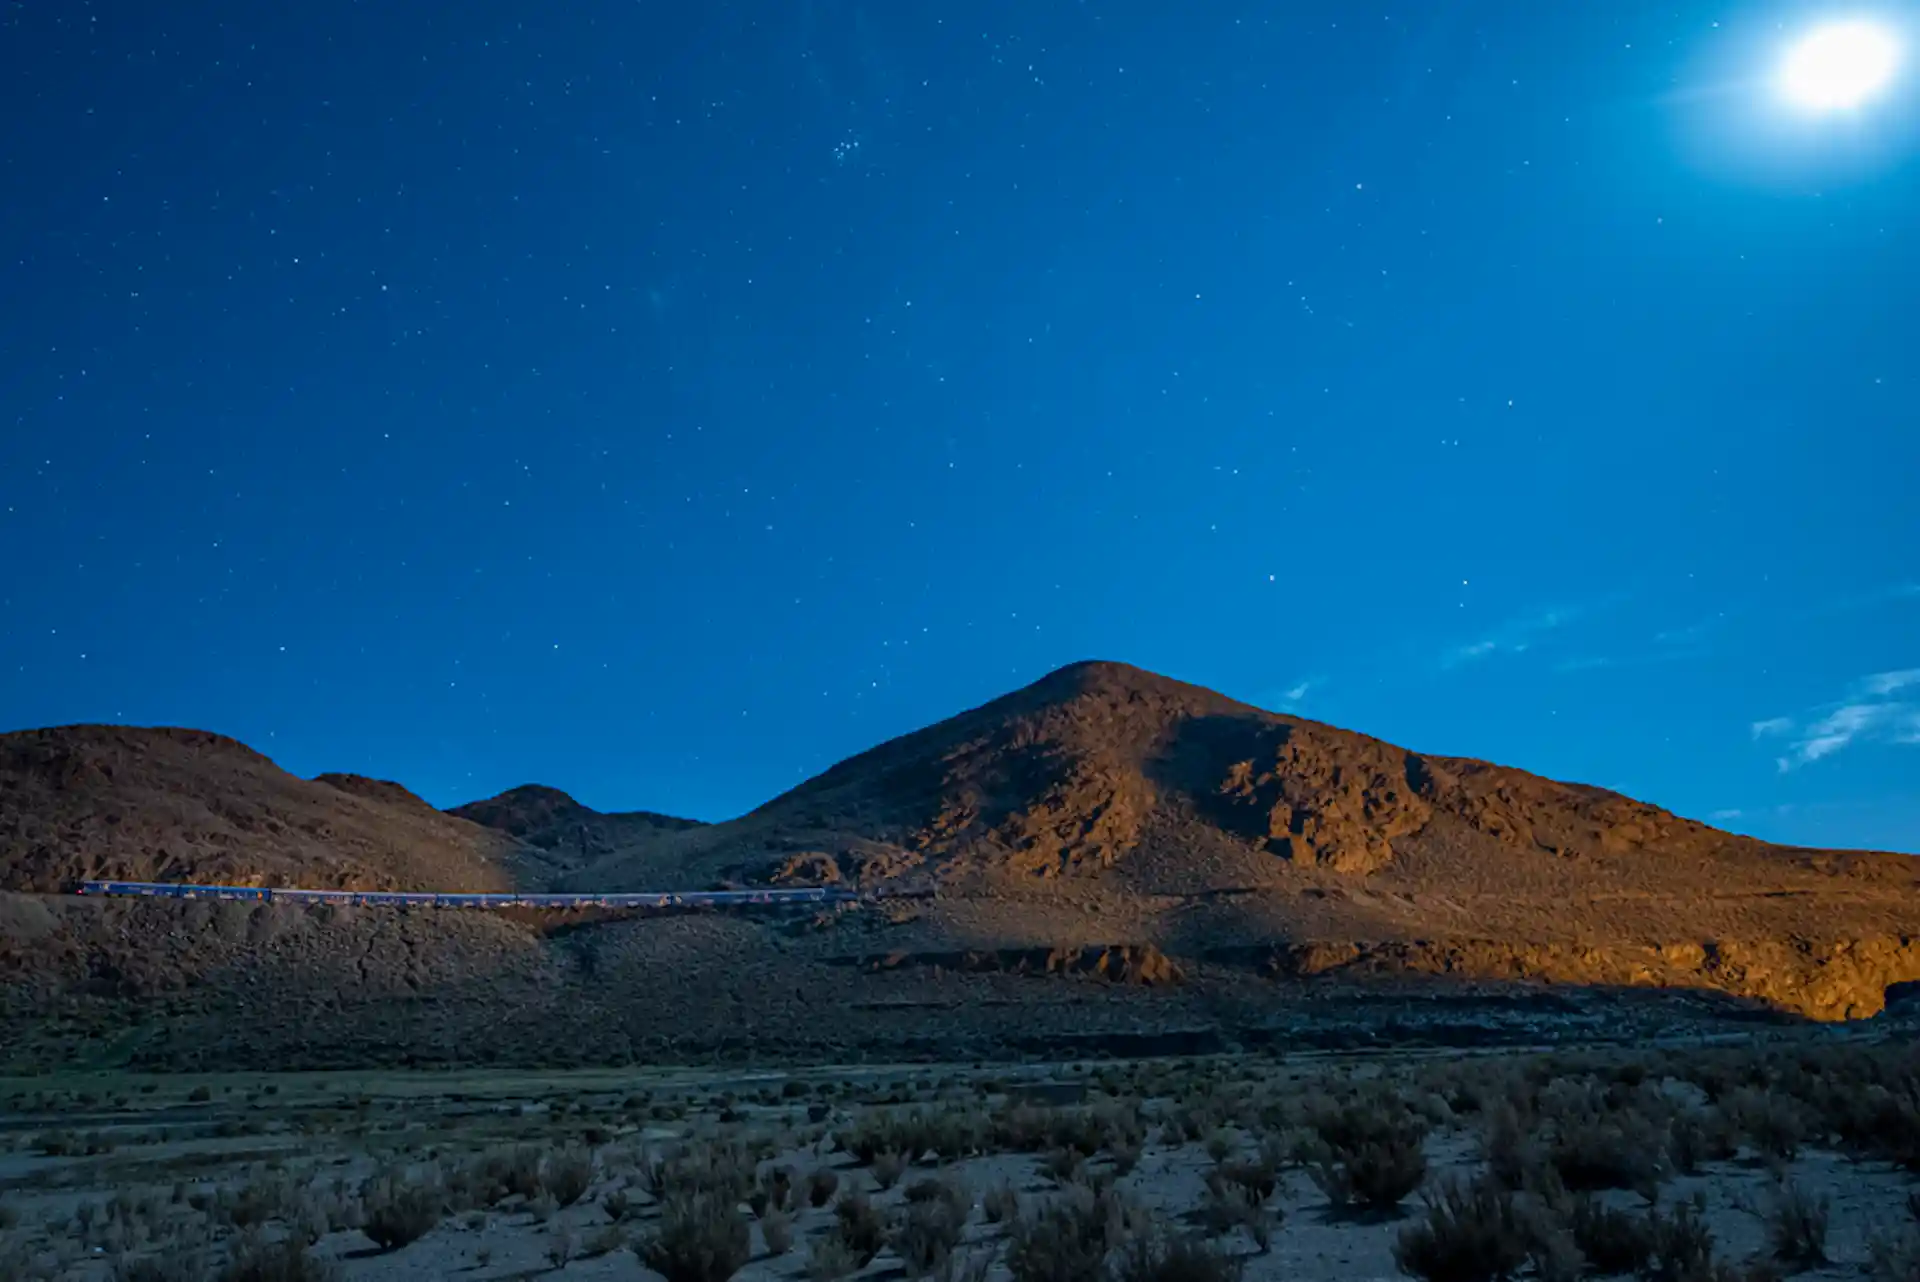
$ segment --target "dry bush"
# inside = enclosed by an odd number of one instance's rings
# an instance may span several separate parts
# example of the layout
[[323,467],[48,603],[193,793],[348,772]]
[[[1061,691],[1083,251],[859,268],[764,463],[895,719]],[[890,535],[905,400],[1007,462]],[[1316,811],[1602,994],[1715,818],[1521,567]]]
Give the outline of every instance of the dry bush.
[[851,1247],[837,1233],[828,1233],[817,1240],[811,1249],[807,1265],[808,1276],[816,1282],[828,1282],[848,1276],[864,1266]]
[[1109,1263],[1108,1276],[1111,1282],[1237,1282],[1244,1270],[1244,1260],[1227,1254],[1200,1240],[1150,1231],[1129,1238]]
[[711,1195],[734,1204],[746,1201],[752,1190],[755,1174],[754,1159],[738,1143],[705,1143],[689,1146],[669,1156],[652,1158],[640,1164],[640,1176],[643,1187],[655,1198],[663,1201],[677,1195]]
[[361,1186],[362,1222],[361,1231],[381,1249],[391,1251],[417,1240],[437,1226],[444,1212],[446,1198],[438,1183],[429,1179],[410,1179],[404,1169],[392,1169],[371,1177]]
[[557,1228],[548,1241],[545,1254],[552,1268],[557,1270],[562,1268],[573,1259],[578,1249],[578,1241],[571,1229]]
[[1589,1116],[1558,1123],[1546,1157],[1565,1188],[1576,1192],[1626,1188],[1656,1199],[1663,1168],[1664,1134],[1637,1113],[1622,1111],[1609,1116]]
[[713,1191],[674,1192],[666,1200],[660,1223],[653,1235],[635,1249],[643,1264],[671,1282],[727,1282],[751,1257],[750,1227],[738,1204]]
[[1426,1126],[1394,1105],[1381,1101],[1354,1101],[1316,1120],[1317,1143],[1310,1168],[1314,1180],[1336,1209],[1372,1213],[1391,1213],[1424,1182],[1427,1166],[1424,1150]]
[[1808,1137],[1809,1126],[1807,1116],[1797,1101],[1785,1095],[1762,1089],[1747,1087],[1735,1090],[1725,1101],[1723,1111],[1730,1122],[1760,1155],[1779,1162],[1792,1162]]
[[1765,1211],[1769,1251],[1773,1261],[1790,1272],[1804,1271],[1827,1264],[1826,1244],[1830,1206],[1828,1199],[1814,1199],[1796,1184],[1789,1183],[1779,1187]]
[[972,1110],[915,1110],[905,1113],[873,1111],[862,1115],[852,1127],[836,1136],[837,1143],[865,1166],[882,1153],[903,1153],[911,1160],[930,1152],[942,1160],[955,1160],[983,1151],[989,1127],[985,1120]]
[[529,1200],[538,1196],[542,1188],[541,1172],[542,1152],[531,1144],[492,1149],[457,1171],[448,1184],[453,1203],[460,1208],[494,1206],[513,1195]]
[[1041,1170],[1059,1184],[1074,1183],[1079,1177],[1085,1165],[1084,1155],[1071,1147],[1052,1150],[1043,1157],[1039,1164]]
[[838,1188],[839,1176],[835,1171],[825,1168],[818,1168],[808,1174],[807,1182],[808,1203],[815,1208],[822,1208],[830,1202]]
[[238,1235],[229,1247],[227,1262],[219,1275],[220,1282],[333,1282],[340,1274],[335,1262],[314,1256],[306,1245],[290,1238],[270,1243],[255,1230],[247,1230]]
[[988,1282],[995,1260],[996,1252],[992,1245],[972,1250],[957,1250],[947,1255],[931,1276],[933,1282]]
[[1019,1215],[1011,1222],[1006,1262],[1014,1282],[1084,1282],[1104,1276],[1111,1252],[1145,1227],[1145,1218],[1139,1211],[1110,1192],[1102,1195],[1077,1187],[1040,1205],[1030,1214]]
[[1591,1195],[1581,1194],[1566,1199],[1560,1210],[1562,1220],[1579,1250],[1594,1272],[1604,1275],[1638,1273],[1649,1264],[1654,1250],[1653,1225],[1647,1217],[1610,1207]]
[[1230,1232],[1237,1227],[1245,1227],[1261,1252],[1270,1250],[1276,1215],[1245,1185],[1215,1178],[1216,1172],[1210,1172],[1197,1213],[1202,1224],[1215,1236]]
[[793,1172],[788,1166],[777,1166],[761,1173],[756,1192],[764,1197],[766,1205],[775,1210],[788,1210],[792,1204],[793,1186]]
[[541,1173],[542,1185],[561,1207],[571,1206],[585,1195],[593,1180],[594,1166],[592,1153],[584,1148],[566,1147],[548,1155]]
[[1449,1181],[1427,1199],[1422,1219],[1400,1232],[1392,1251],[1401,1272],[1428,1282],[1495,1282],[1515,1276],[1532,1259],[1536,1238],[1521,1215],[1513,1194],[1491,1179],[1469,1184]]
[[1513,1190],[1538,1187],[1544,1156],[1515,1106],[1509,1101],[1501,1100],[1490,1104],[1482,1110],[1483,1123],[1479,1140],[1482,1156],[1490,1175],[1504,1187]]
[[871,1163],[871,1172],[876,1185],[881,1190],[891,1189],[898,1181],[908,1168],[909,1160],[904,1154],[897,1152],[884,1152],[875,1155]]
[[611,1222],[621,1222],[638,1214],[639,1208],[627,1186],[623,1184],[607,1191],[600,1200],[601,1208]]
[[759,1219],[761,1231],[769,1253],[776,1256],[785,1254],[791,1249],[794,1238],[794,1228],[791,1214],[784,1210],[770,1207]]
[[599,1227],[587,1241],[584,1250],[584,1255],[590,1259],[613,1254],[625,1248],[628,1244],[628,1233],[626,1227],[619,1223],[610,1223]]
[[1222,1162],[1207,1172],[1204,1179],[1210,1189],[1232,1185],[1241,1188],[1255,1204],[1264,1203],[1273,1196],[1278,1186],[1279,1168],[1271,1154],[1264,1151],[1259,1158]]
[[1738,1155],[1739,1143],[1735,1129],[1719,1109],[1687,1109],[1678,1111],[1668,1122],[1667,1151],[1673,1168],[1681,1174],[1697,1175],[1706,1163],[1731,1160]]
[[1909,1228],[1877,1234],[1868,1239],[1869,1260],[1865,1272],[1872,1282],[1920,1282],[1920,1234]]
[[1693,1199],[1677,1204],[1671,1214],[1649,1213],[1648,1220],[1651,1236],[1650,1258],[1642,1273],[1647,1282],[1707,1282],[1721,1273],[1714,1255],[1715,1240],[1704,1216],[1704,1201],[1697,1196]]
[[835,1208],[836,1219],[831,1233],[842,1240],[862,1268],[886,1245],[887,1231],[884,1217],[863,1194],[852,1192],[842,1197]]
[[934,1271],[944,1262],[961,1240],[971,1209],[971,1197],[963,1190],[950,1182],[919,1181],[907,1191],[907,1202],[901,1221],[892,1237],[893,1250],[906,1264],[911,1275],[917,1276]]

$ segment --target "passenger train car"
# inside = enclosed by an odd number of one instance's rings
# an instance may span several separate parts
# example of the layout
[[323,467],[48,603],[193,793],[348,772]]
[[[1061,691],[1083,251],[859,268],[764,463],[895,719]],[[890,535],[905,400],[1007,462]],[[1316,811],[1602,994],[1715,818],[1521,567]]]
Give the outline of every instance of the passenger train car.
[[415,905],[476,908],[662,908],[712,906],[761,906],[848,902],[860,898],[855,891],[826,887],[666,892],[578,893],[515,893],[405,892],[345,890],[318,890],[123,881],[83,881],[76,891],[83,895],[358,905]]

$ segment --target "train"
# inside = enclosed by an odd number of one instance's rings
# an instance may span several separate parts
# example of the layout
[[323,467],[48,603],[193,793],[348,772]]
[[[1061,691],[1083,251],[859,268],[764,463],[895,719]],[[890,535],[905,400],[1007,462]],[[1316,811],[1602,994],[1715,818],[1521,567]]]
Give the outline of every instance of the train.
[[537,909],[727,907],[847,903],[862,898],[856,891],[833,887],[799,887],[698,891],[595,893],[496,893],[323,890],[125,881],[88,881],[80,882],[75,891],[81,895],[215,900],[303,904],[376,905],[413,905],[456,908],[533,908]]

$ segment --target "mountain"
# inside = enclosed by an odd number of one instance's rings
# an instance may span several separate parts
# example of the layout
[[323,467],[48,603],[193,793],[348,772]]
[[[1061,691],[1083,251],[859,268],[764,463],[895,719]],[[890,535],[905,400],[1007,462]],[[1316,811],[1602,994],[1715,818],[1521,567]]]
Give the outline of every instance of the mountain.
[[501,832],[542,851],[559,866],[570,869],[616,851],[631,851],[662,836],[702,827],[701,822],[644,811],[605,813],[588,808],[558,789],[531,784],[513,788],[496,796],[452,808],[446,813]]
[[35,1064],[74,1053],[75,1028],[131,1031],[148,1063],[605,1062],[724,1053],[968,1055],[1077,1047],[1126,1053],[1394,1036],[1545,1038],[1559,1024],[1615,1032],[1658,1019],[1859,1018],[1880,1012],[1889,986],[1920,980],[1920,863],[1905,855],[1780,847],[1723,832],[1624,796],[1478,761],[1416,752],[1114,663],[1085,663],[846,760],[737,820],[707,825],[645,813],[599,814],[554,789],[528,786],[439,815],[398,785],[340,775],[300,781],[237,743],[193,732],[70,728],[0,737],[0,888],[43,891],[84,873],[306,884],[489,887],[507,882],[605,890],[821,882],[924,893],[782,922],[709,915],[611,920],[229,904],[117,903],[0,893],[0,1018],[43,1031]]
[[83,725],[0,734],[0,887],[15,891],[58,892],[85,878],[369,889],[509,889],[523,860],[520,844],[503,835],[440,813],[397,784],[341,774],[303,781],[233,739],[196,730]]
[[[1789,849],[1730,834],[1603,789],[1559,782],[1481,761],[1416,753],[1364,735],[1238,703],[1213,692],[1119,664],[1092,662],[1068,666],[1015,693],[852,757],[741,818],[610,852],[569,881],[606,889],[674,874],[705,880],[842,882],[868,887],[935,886],[949,896],[1104,896],[1117,901],[1244,894],[1289,896],[1296,912],[1335,902],[1393,910],[1372,925],[1395,934],[1453,934],[1464,918],[1529,937],[1578,931],[1573,905],[1631,904],[1636,927],[1697,930],[1731,920],[1752,903],[1840,893],[1849,903],[1873,886],[1895,892],[1914,885],[1916,863],[1905,855]],[[1900,896],[1891,892],[1884,907],[1898,917]]]

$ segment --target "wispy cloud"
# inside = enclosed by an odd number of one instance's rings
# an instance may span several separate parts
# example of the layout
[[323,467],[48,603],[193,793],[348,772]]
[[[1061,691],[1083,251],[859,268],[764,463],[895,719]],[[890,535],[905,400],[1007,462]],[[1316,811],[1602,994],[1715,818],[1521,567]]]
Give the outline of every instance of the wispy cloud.
[[1713,811],[1708,817],[1715,822],[1727,822],[1737,820],[1743,817],[1744,811],[1738,808],[1731,808]]
[[1794,717],[1773,717],[1751,723],[1752,738],[1787,738],[1787,750],[1776,761],[1782,773],[1817,762],[1860,742],[1920,744],[1920,707],[1893,697],[1902,691],[1920,685],[1920,669],[1905,669],[1868,675],[1855,682],[1844,698]]
[[1303,680],[1281,692],[1282,701],[1288,703],[1297,703],[1305,699],[1312,690],[1322,683],[1318,680],[1310,678]]
[[1440,656],[1440,667],[1452,669],[1502,654],[1519,654],[1528,651],[1538,639],[1573,622],[1590,611],[1591,607],[1572,606],[1552,609],[1508,620],[1480,639],[1451,647]]
[[1906,688],[1920,683],[1920,667],[1876,674],[1865,679],[1862,686],[1868,695],[1874,697],[1886,697]]

